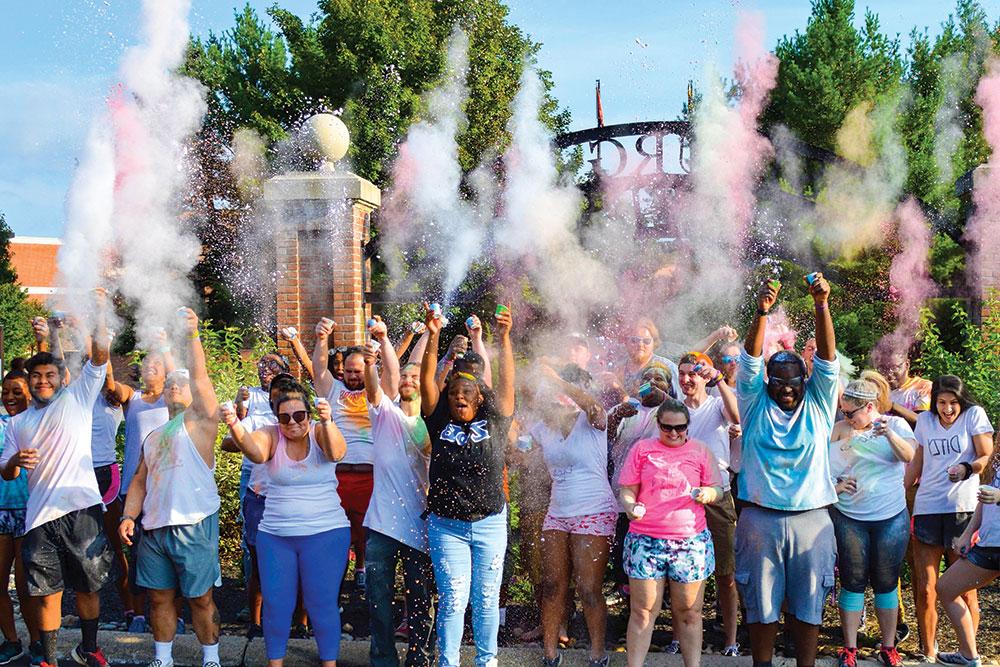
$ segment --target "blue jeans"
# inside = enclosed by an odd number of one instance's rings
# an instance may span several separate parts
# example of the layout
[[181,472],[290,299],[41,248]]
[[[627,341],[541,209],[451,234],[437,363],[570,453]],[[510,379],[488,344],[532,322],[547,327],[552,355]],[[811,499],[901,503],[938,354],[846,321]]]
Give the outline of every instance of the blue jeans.
[[433,652],[431,640],[432,622],[431,602],[434,585],[432,565],[429,555],[369,528],[367,532],[366,555],[366,594],[368,602],[371,637],[370,652],[370,664],[379,667],[399,667],[399,658],[394,639],[393,604],[397,561],[402,561],[404,589],[409,637],[405,663],[407,667],[425,667],[430,666]]
[[300,536],[277,536],[260,530],[257,545],[263,601],[263,629],[267,659],[272,660],[283,658],[286,652],[290,625],[297,599],[297,593],[301,589],[305,608],[313,625],[320,660],[336,660],[339,652],[341,633],[339,606],[339,595],[342,579],[346,569],[351,530],[346,526],[316,534]]
[[836,534],[840,580],[844,590],[856,593],[863,593],[869,584],[875,593],[892,592],[897,586],[902,563],[910,537],[908,512],[904,509],[893,517],[878,521],[862,521],[850,518],[831,506],[830,511]]
[[430,550],[439,597],[437,623],[439,662],[440,667],[458,667],[465,612],[471,598],[474,642],[476,647],[475,665],[484,666],[496,659],[498,648],[497,638],[499,627],[499,599],[507,537],[507,507],[499,513],[474,522],[450,519],[431,514],[428,520],[428,531]]

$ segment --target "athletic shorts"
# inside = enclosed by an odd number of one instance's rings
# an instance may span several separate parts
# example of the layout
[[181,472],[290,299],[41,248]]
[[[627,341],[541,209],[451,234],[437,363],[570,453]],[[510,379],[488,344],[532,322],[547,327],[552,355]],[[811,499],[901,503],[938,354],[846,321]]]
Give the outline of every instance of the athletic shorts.
[[257,539],[258,527],[264,513],[266,497],[258,494],[248,488],[244,496],[243,501],[242,513],[243,517],[243,535],[245,543],[250,547],[256,547]]
[[8,509],[0,510],[0,535],[10,535],[16,538],[23,537],[25,530],[26,509],[22,508],[20,509]]
[[715,574],[719,576],[732,575],[735,570],[735,535],[737,516],[733,496],[728,490],[719,502],[705,505],[706,519],[708,529],[711,533],[715,556]]
[[972,517],[972,513],[966,512],[953,513],[927,514],[914,516],[912,533],[914,538],[924,544],[952,549],[953,541],[963,533]]
[[163,527],[144,531],[137,554],[137,584],[143,588],[159,590],[178,589],[184,598],[198,598],[211,590],[221,576],[218,550],[219,538],[218,512],[195,524]]
[[113,554],[104,531],[102,505],[98,504],[88,508],[74,511],[33,528],[25,535],[22,545],[22,556],[25,566],[29,593],[33,596],[44,596],[63,591],[66,585],[78,592],[96,592],[105,584],[110,571]]
[[95,475],[102,498],[102,502],[106,505],[111,504],[119,495],[121,484],[120,470],[117,462],[107,465],[94,468]]
[[693,583],[707,579],[715,569],[714,552],[710,532],[706,529],[692,537],[684,539],[666,539],[630,532],[626,535],[624,543],[624,571],[632,579],[646,579],[655,580],[667,578],[680,583]]
[[338,482],[337,491],[340,497],[342,506],[350,522],[351,544],[357,549],[363,549],[366,539],[366,531],[363,524],[373,491],[373,472],[337,470],[336,475]]
[[985,569],[995,571],[1000,571],[1000,547],[994,547],[975,545],[966,555],[966,559],[975,566]]
[[595,514],[566,517],[554,517],[548,514],[544,517],[542,531],[556,531],[575,534],[613,537],[618,516],[617,512],[605,512]]
[[778,622],[784,603],[788,613],[807,624],[820,625],[826,596],[834,585],[834,569],[837,553],[834,527],[827,508],[794,512],[769,509],[749,504],[741,513],[735,533],[735,580],[746,609],[745,622],[766,624]]

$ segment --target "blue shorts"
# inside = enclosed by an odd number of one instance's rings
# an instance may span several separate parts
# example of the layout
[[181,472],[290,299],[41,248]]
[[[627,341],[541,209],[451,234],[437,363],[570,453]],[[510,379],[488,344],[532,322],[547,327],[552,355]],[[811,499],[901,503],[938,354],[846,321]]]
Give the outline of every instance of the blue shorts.
[[0,535],[10,535],[16,538],[24,537],[25,529],[26,509],[22,508],[20,509],[10,509],[0,510]]
[[140,587],[157,590],[178,589],[185,598],[198,598],[209,592],[221,576],[218,551],[219,537],[218,512],[193,525],[170,526],[144,531],[138,548],[136,581]]
[[668,579],[681,583],[693,583],[707,579],[715,570],[714,550],[711,533],[706,529],[692,537],[684,539],[665,539],[632,532],[627,533],[624,543],[624,571],[632,579]]
[[243,498],[242,516],[243,514],[243,535],[246,545],[250,547],[256,547],[257,539],[258,527],[264,513],[266,497],[258,494],[248,488]]
[[1000,547],[994,547],[975,545],[966,555],[966,559],[975,566],[985,569],[995,571],[1000,571]]

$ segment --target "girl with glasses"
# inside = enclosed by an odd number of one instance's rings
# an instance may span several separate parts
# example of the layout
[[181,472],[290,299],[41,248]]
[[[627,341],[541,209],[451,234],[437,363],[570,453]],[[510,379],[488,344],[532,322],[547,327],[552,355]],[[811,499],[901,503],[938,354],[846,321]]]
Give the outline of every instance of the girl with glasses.
[[269,667],[281,667],[286,652],[289,629],[300,583],[306,609],[312,622],[323,667],[334,667],[339,653],[341,628],[338,602],[341,582],[346,568],[350,538],[350,525],[337,492],[336,462],[346,454],[346,443],[340,431],[333,422],[330,405],[324,400],[317,401],[318,421],[310,421],[305,389],[295,382],[274,398],[272,405],[278,424],[248,433],[231,408],[225,406],[220,410],[234,442],[252,462],[266,465],[268,481],[267,502],[258,528],[257,545],[263,596],[263,628]]
[[855,667],[858,658],[857,637],[864,606],[864,590],[870,584],[873,590],[876,613],[882,637],[879,659],[889,667],[898,667],[903,663],[895,646],[898,609],[898,578],[909,538],[909,521],[903,484],[905,466],[914,456],[915,440],[908,424],[902,418],[880,414],[877,406],[880,395],[878,383],[865,379],[849,382],[840,399],[841,420],[833,426],[830,445],[830,468],[839,500],[830,509],[836,536],[841,587],[839,606],[844,645],[839,654],[839,667]]
[[638,441],[630,450],[619,478],[621,502],[632,522],[625,540],[625,569],[630,581],[631,609],[627,634],[627,660],[629,667],[638,667],[644,664],[657,614],[661,607],[664,590],[669,580],[674,637],[679,641],[685,667],[695,667],[700,664],[702,641],[702,615],[705,580],[714,572],[715,562],[711,535],[708,529],[704,505],[716,502],[724,496],[718,462],[706,445],[688,438],[689,412],[684,403],[668,398],[660,405],[656,415],[659,438]]

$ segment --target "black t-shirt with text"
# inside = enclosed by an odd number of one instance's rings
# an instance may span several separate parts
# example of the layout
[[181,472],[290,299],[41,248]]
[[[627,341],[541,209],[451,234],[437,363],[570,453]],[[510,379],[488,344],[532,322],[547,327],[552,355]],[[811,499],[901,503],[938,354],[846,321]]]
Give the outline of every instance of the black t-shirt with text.
[[452,417],[446,394],[442,393],[434,412],[425,419],[432,443],[429,477],[428,511],[442,517],[466,521],[476,521],[499,513],[503,510],[506,500],[503,490],[503,474],[508,435],[512,419],[498,414],[491,396],[481,406],[471,422],[463,422]]

